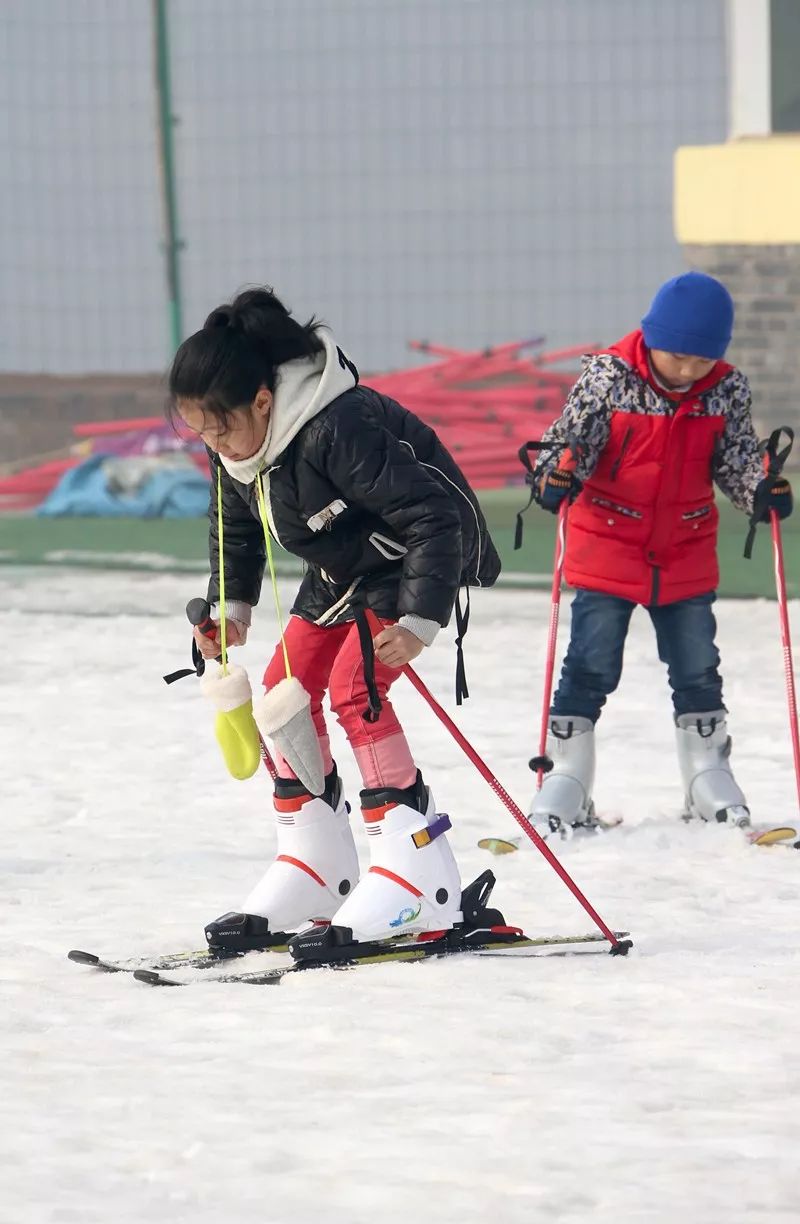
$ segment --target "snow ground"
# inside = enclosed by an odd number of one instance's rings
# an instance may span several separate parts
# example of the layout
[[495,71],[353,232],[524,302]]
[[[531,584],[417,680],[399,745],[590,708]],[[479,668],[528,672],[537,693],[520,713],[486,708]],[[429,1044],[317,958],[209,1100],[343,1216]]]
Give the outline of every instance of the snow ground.
[[[150,990],[127,977],[98,975],[65,961],[70,946],[122,955],[201,945],[203,921],[237,903],[267,860],[272,842],[267,773],[241,785],[227,778],[212,738],[212,717],[191,680],[166,689],[159,676],[182,663],[188,642],[181,609],[197,585],[184,577],[5,571],[0,630],[7,658],[0,674],[2,767],[0,981],[0,1219],[5,1224],[379,1224],[517,1224],[771,1224],[800,1216],[797,907],[800,855],[787,849],[756,850],[722,829],[682,827],[666,687],[645,615],[635,617],[622,686],[602,722],[598,805],[625,813],[624,830],[564,848],[563,860],[609,924],[632,929],[637,949],[627,960],[456,961],[366,968],[350,975],[310,975],[262,989],[205,984],[178,991]],[[473,698],[455,717],[514,796],[527,802],[548,605],[542,595],[502,592],[475,597],[466,657]],[[475,847],[478,837],[517,829],[409,685],[399,683],[396,701],[441,807],[455,817],[454,843],[466,879],[491,865],[498,876],[496,904],[531,932],[583,932],[590,922],[535,850],[493,860]],[[775,605],[750,602],[718,605],[737,771],[759,817],[783,821],[796,815]],[[453,651],[438,641],[419,670],[451,711]],[[244,661],[257,679],[276,632],[266,594]],[[342,748],[341,771],[355,794],[354,768]]]

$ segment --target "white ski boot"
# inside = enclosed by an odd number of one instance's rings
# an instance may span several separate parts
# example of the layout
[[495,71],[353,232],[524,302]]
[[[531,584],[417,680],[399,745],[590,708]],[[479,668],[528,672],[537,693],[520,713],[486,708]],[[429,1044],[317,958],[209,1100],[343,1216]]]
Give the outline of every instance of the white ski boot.
[[277,821],[277,855],[261,880],[245,899],[239,911],[225,914],[205,927],[208,946],[217,951],[242,951],[285,943],[288,935],[313,918],[330,919],[358,882],[359,870],[357,853],[349,821],[349,808],[344,799],[342,786],[335,769],[326,777],[326,789],[321,797],[312,796],[299,781],[278,778],[275,783],[274,804]]
[[459,871],[445,833],[450,827],[449,816],[436,813],[432,795],[418,772],[416,783],[407,789],[390,788],[370,789],[361,792],[362,811],[370,847],[370,868],[333,917],[330,938],[339,943],[374,941],[412,933],[448,930],[461,921],[461,884]]
[[726,715],[724,709],[710,712],[691,713],[678,716],[676,720],[676,732],[678,756],[685,794],[686,810],[683,819],[698,818],[709,822],[728,823],[742,827],[750,826],[750,816],[745,797],[734,778],[729,761],[732,741],[727,731]]
[[530,810],[531,821],[542,838],[557,835],[566,838],[575,832],[595,830],[601,827],[595,815],[592,794],[595,771],[595,744],[594,725],[590,719],[579,716],[552,715],[550,719],[550,732],[547,743],[548,755],[553,764],[552,769],[545,773],[541,788],[534,796]]

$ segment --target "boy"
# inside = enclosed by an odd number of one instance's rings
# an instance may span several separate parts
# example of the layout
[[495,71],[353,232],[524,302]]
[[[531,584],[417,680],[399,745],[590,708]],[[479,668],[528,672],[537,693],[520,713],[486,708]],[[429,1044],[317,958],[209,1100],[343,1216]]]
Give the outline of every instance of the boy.
[[[717,522],[712,481],[745,513],[753,514],[755,496],[766,520],[772,508],[784,519],[792,512],[792,491],[785,478],[766,478],[750,413],[751,395],[745,375],[722,360],[731,338],[735,308],[726,287],[708,275],[690,271],[663,284],[640,328],[588,361],[558,420],[544,433],[544,441],[556,444],[543,450],[533,472],[538,503],[555,513],[565,497],[572,499],[565,565],[566,582],[578,589],[572,607],[571,638],[551,710],[548,752],[554,763],[532,805],[533,822],[544,835],[596,824],[592,797],[595,763],[594,727],[607,697],[619,684],[627,629],[636,604],[645,605],[655,628],[659,657],[667,665],[674,706],[678,753],[688,816],[747,826],[750,812],[732,771],[712,606],[718,581]],[[571,472],[563,459],[572,447],[577,460]]]

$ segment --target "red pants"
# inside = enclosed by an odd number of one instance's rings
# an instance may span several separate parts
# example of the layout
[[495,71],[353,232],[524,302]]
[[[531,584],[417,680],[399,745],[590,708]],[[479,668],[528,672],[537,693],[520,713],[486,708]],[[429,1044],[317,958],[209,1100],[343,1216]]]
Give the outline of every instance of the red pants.
[[[333,768],[333,761],[322,706],[323,696],[328,689],[331,709],[344,729],[362,775],[365,788],[411,786],[416,779],[416,767],[404,734],[387,696],[390,686],[401,673],[375,659],[375,679],[382,706],[379,721],[369,724],[362,717],[368,701],[360,643],[356,626],[353,622],[323,628],[293,615],[289,621],[285,636],[292,674],[301,682],[311,698],[311,712],[320,742],[326,774]],[[286,677],[283,652],[279,643],[264,675],[264,686],[268,690]],[[278,754],[276,762],[281,777],[294,777],[293,771]],[[383,626],[395,623],[389,620],[381,620]]]

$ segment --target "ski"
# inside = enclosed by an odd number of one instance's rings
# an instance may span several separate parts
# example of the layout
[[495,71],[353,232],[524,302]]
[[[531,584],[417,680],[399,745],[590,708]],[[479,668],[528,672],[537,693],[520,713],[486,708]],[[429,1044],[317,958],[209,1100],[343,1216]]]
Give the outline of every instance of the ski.
[[[800,848],[800,833],[794,826],[767,825],[763,823],[754,825],[750,824],[730,826],[723,822],[722,827],[733,827],[740,831],[745,840],[749,845],[763,847],[779,845],[789,848]],[[697,823],[695,819],[684,815],[681,819],[687,824]]]
[[[778,845],[788,848],[800,849],[800,830],[792,826],[775,826],[762,825],[754,827],[745,827],[741,829],[746,841],[753,846],[766,847]],[[519,850],[524,838],[517,836],[507,838],[495,837],[483,837],[477,842],[478,847],[496,856],[508,855]],[[622,822],[621,818],[613,822],[602,822],[598,828],[579,828],[572,831],[565,841],[576,839],[584,840],[589,836],[602,834],[619,826]],[[684,824],[694,823],[692,820],[682,817]],[[556,840],[556,835],[550,835],[544,840]]]
[[[618,815],[598,818],[596,824],[571,827],[564,831],[560,830],[544,833],[537,829],[544,840],[559,843],[596,837],[619,827],[623,822],[623,817]],[[477,844],[478,848],[485,850],[496,856],[506,855],[517,851],[524,840],[522,836],[514,836],[509,838],[489,837],[480,839]]]
[[[468,955],[488,958],[507,957],[521,958],[597,954],[608,955],[607,939],[600,932],[579,936],[544,936],[535,938],[523,937],[510,943],[506,940],[489,941],[475,946],[449,946],[440,940],[418,940],[411,937],[402,944],[391,943],[369,955],[348,960],[330,961],[301,961],[285,966],[253,971],[232,972],[203,979],[191,978],[177,979],[153,968],[140,968],[133,972],[136,980],[152,986],[187,986],[198,981],[263,985],[278,984],[288,975],[322,969],[335,971],[348,970],[375,964],[439,959],[448,956]],[[622,947],[624,956],[632,945],[626,938],[630,932],[614,932]]]
[[133,973],[138,970],[147,968],[159,971],[167,971],[186,968],[208,969],[256,952],[283,953],[287,952],[287,946],[283,944],[272,948],[227,952],[213,952],[208,949],[185,951],[160,955],[140,956],[121,959],[110,959],[90,952],[74,949],[67,953],[68,959],[74,963],[90,967],[105,973]]
[[744,829],[746,839],[751,845],[764,846],[782,845],[786,847],[800,849],[800,834],[796,827],[786,826],[770,826]]

